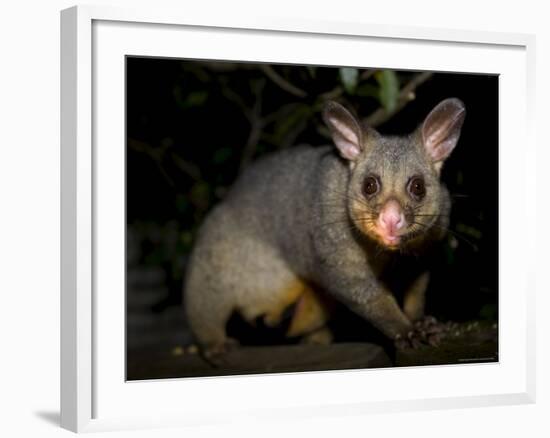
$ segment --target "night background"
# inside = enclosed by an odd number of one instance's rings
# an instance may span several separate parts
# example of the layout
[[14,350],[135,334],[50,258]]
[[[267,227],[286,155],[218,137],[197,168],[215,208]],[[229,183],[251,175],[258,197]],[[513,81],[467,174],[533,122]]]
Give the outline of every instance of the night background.
[[[211,208],[221,201],[239,174],[255,159],[265,154],[300,144],[324,145],[332,142],[321,118],[323,103],[329,99],[337,100],[383,134],[405,134],[413,131],[436,104],[448,97],[458,97],[465,103],[467,114],[458,145],[444,165],[442,177],[453,198],[450,232],[434,262],[426,298],[426,313],[442,320],[460,323],[456,330],[468,338],[452,348],[497,358],[498,262],[498,77],[488,75],[395,71],[360,68],[321,67],[128,57],[126,66],[127,130],[126,176],[127,260],[127,374],[129,379],[225,374],[217,368],[208,370],[195,351],[182,306],[182,287],[188,256],[198,229]],[[356,360],[357,351],[344,350],[344,346],[370,342],[381,345],[393,365],[432,363],[457,363],[448,357],[441,359],[438,352],[425,352],[423,360],[397,356],[375,330],[346,309],[340,309],[333,323],[336,344],[331,346],[333,354],[326,356],[327,366],[290,365],[272,366],[268,370],[336,369],[362,367]],[[245,345],[274,345],[297,342],[284,339],[278,332],[260,327],[254,331],[236,316],[230,322],[229,331]],[[237,357],[228,374],[266,371],[257,348],[258,364],[245,369],[237,365],[250,357]],[[376,361],[372,366],[388,366]]]

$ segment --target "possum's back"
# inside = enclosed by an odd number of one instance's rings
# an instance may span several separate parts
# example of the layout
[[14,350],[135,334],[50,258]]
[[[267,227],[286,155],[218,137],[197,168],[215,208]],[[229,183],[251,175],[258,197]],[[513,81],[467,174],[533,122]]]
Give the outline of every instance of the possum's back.
[[238,179],[223,202],[233,218],[250,233],[273,244],[289,255],[298,263],[303,251],[308,251],[307,238],[317,196],[322,184],[324,170],[338,160],[330,146],[324,147],[300,146],[281,151],[265,157],[252,164]]

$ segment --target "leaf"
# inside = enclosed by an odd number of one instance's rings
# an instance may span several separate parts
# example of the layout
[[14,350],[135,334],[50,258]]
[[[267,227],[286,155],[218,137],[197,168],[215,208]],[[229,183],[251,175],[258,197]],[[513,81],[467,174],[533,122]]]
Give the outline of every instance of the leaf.
[[229,147],[223,147],[221,148],[216,150],[214,154],[213,159],[214,164],[218,165],[223,164],[231,157],[233,153],[233,149]]
[[197,181],[191,188],[189,195],[189,199],[193,206],[200,211],[206,210],[208,208],[209,204],[210,187],[208,183],[203,181]]
[[482,238],[482,231],[472,226],[459,222],[456,226],[457,231],[461,233],[465,234],[473,238],[478,240]]
[[369,83],[364,83],[359,86],[356,91],[356,95],[363,97],[373,97],[377,99],[379,98],[380,90],[379,92],[379,87]]
[[185,249],[187,249],[191,247],[193,240],[193,234],[189,231],[184,231],[180,233],[180,241],[183,245]]
[[180,194],[179,193],[176,197],[176,208],[178,212],[183,213],[186,211],[189,206],[189,203],[187,199],[184,195]]
[[185,94],[185,93],[181,86],[177,85],[174,89],[174,97],[179,107],[183,109],[187,109],[198,106],[202,106],[206,101],[208,97],[208,91],[203,90],[195,91]]
[[193,92],[190,92],[185,101],[187,107],[202,106],[205,102],[208,96],[208,92],[206,91],[197,91]]
[[279,144],[289,132],[303,121],[308,119],[312,114],[309,105],[297,104],[290,113],[283,117],[275,123],[273,135],[277,144]]
[[451,236],[449,236],[443,247],[443,250],[445,258],[447,265],[453,265],[455,260],[454,247],[453,243],[451,239],[455,239]]
[[145,256],[144,263],[148,265],[159,265],[163,263],[165,259],[166,258],[162,247],[158,246],[157,245],[150,253]]
[[355,68],[350,68],[347,67],[339,69],[340,79],[345,89],[348,94],[354,94],[357,87],[359,76],[359,70]]
[[391,70],[383,70],[375,73],[375,78],[380,86],[379,93],[379,101],[387,112],[392,112],[396,109],[399,92],[399,81],[395,72]]

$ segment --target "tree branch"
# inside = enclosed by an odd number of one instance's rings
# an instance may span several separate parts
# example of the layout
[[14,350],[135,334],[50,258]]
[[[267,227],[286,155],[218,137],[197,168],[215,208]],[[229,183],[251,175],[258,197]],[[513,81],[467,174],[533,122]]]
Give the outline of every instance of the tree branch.
[[[170,147],[166,145],[156,148],[151,146],[147,143],[131,138],[127,138],[127,146],[137,152],[143,153],[148,156],[154,161],[162,175],[171,186],[175,186],[175,182],[166,171],[166,170],[163,164],[167,152]],[[172,161],[176,166],[180,170],[193,180],[197,181],[201,181],[201,173],[199,168],[194,164],[185,160],[172,151],[171,154]]]
[[255,96],[255,101],[253,107],[245,112],[246,116],[250,123],[251,127],[247,141],[243,150],[239,167],[239,172],[242,172],[247,165],[252,159],[255,153],[257,145],[260,139],[264,125],[261,115],[262,109],[262,94],[265,83],[265,79],[262,79],[253,84],[252,88]]
[[261,64],[260,68],[266,75],[270,79],[282,89],[297,97],[303,98],[307,96],[307,92],[299,88],[288,81],[276,72],[270,65],[266,64]]
[[388,120],[403,109],[408,103],[415,99],[415,90],[421,85],[432,77],[434,73],[428,72],[424,72],[416,75],[402,88],[399,94],[396,106],[394,110],[389,112],[382,107],[377,110],[362,120],[363,123],[371,127],[377,127]]

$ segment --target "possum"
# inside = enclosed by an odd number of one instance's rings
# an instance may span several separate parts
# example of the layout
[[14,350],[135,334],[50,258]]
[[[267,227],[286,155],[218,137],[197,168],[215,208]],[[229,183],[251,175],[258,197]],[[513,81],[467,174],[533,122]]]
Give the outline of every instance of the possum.
[[[445,235],[449,222],[450,196],[440,177],[442,166],[457,144],[465,116],[465,106],[458,98],[448,98],[436,105],[414,132],[400,136],[386,136],[365,125],[341,104],[330,100],[325,105],[322,117],[330,132],[334,144],[323,146],[298,146],[274,153],[258,160],[243,172],[224,199],[208,215],[199,231],[190,258],[184,288],[185,309],[192,332],[201,346],[212,354],[223,352],[237,341],[227,336],[226,325],[233,312],[237,312],[246,320],[252,322],[260,318],[270,327],[279,324],[285,309],[294,304],[295,313],[288,329],[288,336],[310,336],[331,339],[326,327],[331,313],[326,300],[318,295],[317,290],[355,312],[402,348],[421,343],[435,343],[437,330],[430,330],[436,319],[424,317],[425,292],[429,279],[429,266],[422,262],[424,255]],[[399,302],[393,285],[396,281],[404,285]]]

